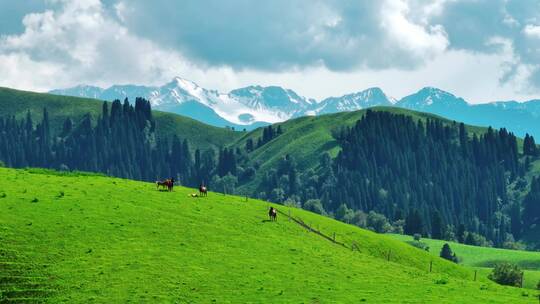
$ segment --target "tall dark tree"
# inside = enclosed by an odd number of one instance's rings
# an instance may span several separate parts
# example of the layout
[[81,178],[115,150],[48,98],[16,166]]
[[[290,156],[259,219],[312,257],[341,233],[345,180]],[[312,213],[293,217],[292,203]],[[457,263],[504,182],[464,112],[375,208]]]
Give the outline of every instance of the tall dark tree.
[[431,237],[435,239],[442,239],[443,233],[443,224],[442,219],[440,214],[437,210],[432,214],[431,221]]
[[440,253],[440,257],[447,260],[457,263],[458,261],[457,256],[452,251],[448,243],[445,243],[442,248]]

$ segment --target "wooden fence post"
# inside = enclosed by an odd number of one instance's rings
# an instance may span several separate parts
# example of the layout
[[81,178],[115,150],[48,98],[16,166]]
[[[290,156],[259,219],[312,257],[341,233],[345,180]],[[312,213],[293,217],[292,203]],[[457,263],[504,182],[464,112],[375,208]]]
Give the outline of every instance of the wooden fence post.
[[524,271],[521,272],[520,287],[523,288],[524,275]]
[[430,261],[430,266],[429,271],[431,274],[432,271],[432,267],[433,263],[434,262]]
[[391,253],[391,249],[389,249],[388,256],[387,257],[387,261],[390,261]]
[[475,270],[474,275],[474,281],[478,280],[477,279],[477,270]]

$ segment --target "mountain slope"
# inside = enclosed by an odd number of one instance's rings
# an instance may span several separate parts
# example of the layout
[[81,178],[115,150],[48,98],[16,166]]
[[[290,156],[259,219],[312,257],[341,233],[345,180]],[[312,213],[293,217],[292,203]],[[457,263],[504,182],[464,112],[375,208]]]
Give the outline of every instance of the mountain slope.
[[[437,88],[427,87],[398,101],[388,96],[378,87],[337,97],[331,97],[318,101],[300,96],[292,90],[274,86],[267,87],[251,86],[234,90],[226,94],[202,88],[190,81],[178,77],[162,87],[150,87],[127,85],[120,86],[116,85],[106,89],[89,86],[79,86],[68,89],[50,91],[55,94],[95,98],[107,100],[141,97],[151,100],[154,107],[159,110],[168,111],[194,118],[209,124],[221,127],[226,126],[251,130],[259,126],[275,123],[302,116],[361,110],[372,106],[394,106],[436,114],[453,120],[462,121],[469,124],[499,128],[504,127],[521,137],[528,133],[540,138],[540,100],[532,100],[520,103],[515,101],[500,101],[484,104],[471,104],[461,98]],[[181,104],[188,101],[197,105],[193,111],[193,105],[186,107]]]
[[111,101],[115,99],[122,100],[126,97],[133,101],[136,97],[143,97],[151,102],[154,109],[175,113],[194,118],[202,122],[219,127],[229,126],[237,128],[247,128],[252,129],[259,126],[277,122],[304,115],[306,111],[315,101],[300,96],[291,90],[286,90],[279,87],[267,87],[253,86],[234,90],[227,94],[203,88],[191,81],[177,77],[170,82],[160,87],[149,87],[129,85],[116,85],[107,89],[103,89],[87,86],[80,86],[63,90],[54,90],[49,93],[60,95],[84,96]]
[[[89,113],[95,118],[100,114],[103,102],[95,99],[80,98],[22,91],[5,88],[0,88],[0,116],[9,116],[13,115],[19,118],[24,117],[29,110],[33,118],[34,122],[40,121],[43,114],[43,108],[46,107],[49,113],[52,129],[59,130],[66,119],[71,118],[76,122],[80,120],[85,114]],[[157,131],[161,134],[169,136],[176,134],[181,137],[189,140],[195,148],[220,147],[232,141],[241,136],[241,133],[228,130],[207,125],[191,118],[164,112],[153,111],[157,126]]]
[[483,126],[491,126],[495,128],[502,128],[504,127],[522,137],[527,133],[531,134],[536,137],[540,137],[540,130],[538,126],[540,122],[540,111],[539,102],[535,100],[519,103],[514,101],[502,102],[497,102],[482,104],[470,104],[461,98],[455,96],[450,93],[434,88],[424,88],[414,94],[405,97],[396,103],[396,106],[414,110],[436,114],[454,120],[464,122],[468,124]]
[[[335,157],[341,148],[333,135],[342,128],[352,126],[365,115],[366,110],[344,112],[317,116],[296,118],[273,126],[282,126],[284,133],[261,147],[254,150],[250,155],[248,165],[253,166],[257,165],[262,173],[246,183],[245,188],[251,191],[255,190],[255,185],[261,182],[260,177],[264,176],[267,171],[277,167],[278,161],[288,154],[294,156],[300,170],[303,171],[311,169],[315,169],[319,166],[321,157],[325,153],[329,153],[331,157]],[[375,107],[371,110],[384,111],[411,116],[415,119],[436,119],[452,123],[444,118],[431,114],[393,107]],[[242,136],[233,146],[237,148],[244,149],[248,138],[256,142],[258,138],[262,137],[263,129],[257,129]],[[468,132],[480,134],[487,130],[483,127],[467,126]]]
[[376,106],[390,106],[393,104],[394,100],[390,98],[379,88],[371,88],[360,92],[349,94],[339,97],[331,97],[323,100],[314,107],[313,113],[320,114],[324,114],[359,110]]
[[[64,175],[51,171],[0,169],[0,174],[6,178],[0,179],[0,228],[2,232],[0,298],[31,301],[70,302],[175,302],[332,302],[398,302],[477,303],[532,303],[534,295],[515,288],[501,287],[487,281],[473,282],[472,272],[400,242],[298,209],[290,209],[291,214],[329,234],[336,233],[336,239],[349,245],[356,242],[360,251],[351,251],[310,232],[279,214],[278,222],[266,222],[268,203],[212,193],[206,198],[189,198],[192,189],[176,187],[174,192],[159,192],[152,184],[88,175]],[[426,271],[433,260],[433,274]],[[277,206],[282,211],[288,214],[288,208]],[[20,184],[25,184],[25,190],[21,192]]]
[[[524,270],[524,278],[523,287],[531,289],[535,289],[537,284],[540,279],[540,252],[536,252],[484,247],[474,246],[442,240],[422,238],[421,241],[429,246],[429,252],[435,256],[439,256],[441,249],[445,243],[449,244],[452,250],[459,258],[460,264],[477,269],[486,277],[495,265],[502,262],[510,262],[517,265]],[[405,235],[391,234],[391,237],[408,243],[413,242],[413,237]]]

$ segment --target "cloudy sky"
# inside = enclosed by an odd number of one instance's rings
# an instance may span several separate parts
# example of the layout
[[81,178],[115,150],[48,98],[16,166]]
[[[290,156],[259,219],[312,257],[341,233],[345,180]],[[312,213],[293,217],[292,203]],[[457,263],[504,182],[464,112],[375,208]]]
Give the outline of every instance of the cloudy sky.
[[473,103],[510,99],[521,100],[540,98],[540,0],[370,0],[363,1],[275,0],[269,1],[247,0],[199,0],[195,1],[155,0],[0,0],[0,86],[39,91],[85,84],[104,86],[127,83],[149,85],[163,84],[178,76],[192,80],[205,87],[222,91],[253,84],[278,85],[296,90],[301,95],[317,98],[337,96],[375,86],[380,87],[388,94],[398,99],[425,86],[434,86],[451,92]]

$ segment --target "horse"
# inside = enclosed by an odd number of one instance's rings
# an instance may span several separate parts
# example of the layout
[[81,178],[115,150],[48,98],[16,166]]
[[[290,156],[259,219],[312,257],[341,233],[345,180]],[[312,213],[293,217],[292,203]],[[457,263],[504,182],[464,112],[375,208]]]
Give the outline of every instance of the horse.
[[157,191],[161,185],[162,189],[167,189],[167,191],[171,192],[173,189],[174,184],[174,180],[172,177],[171,179],[167,179],[163,181],[156,181]]
[[206,197],[208,193],[208,190],[206,186],[202,185],[200,185],[199,190],[199,196],[204,197],[202,196]]
[[161,185],[162,189],[169,188],[169,180],[167,179],[163,181],[156,181],[156,186],[158,191]]
[[172,192],[173,190],[174,185],[175,181],[174,178],[171,178],[168,180],[169,182],[167,186],[169,192]]
[[271,221],[277,221],[277,209],[276,209],[272,207],[270,207],[268,214]]

